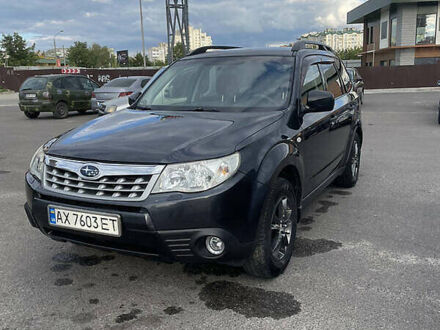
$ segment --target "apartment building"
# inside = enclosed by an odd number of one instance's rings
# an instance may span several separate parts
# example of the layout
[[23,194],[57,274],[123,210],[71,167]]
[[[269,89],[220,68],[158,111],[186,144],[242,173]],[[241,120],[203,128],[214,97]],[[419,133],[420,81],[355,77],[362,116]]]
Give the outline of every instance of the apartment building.
[[336,51],[362,47],[363,43],[363,32],[352,28],[345,28],[341,30],[333,29],[327,29],[321,32],[312,32],[302,35],[298,40],[305,40],[318,41],[326,44],[331,47]]

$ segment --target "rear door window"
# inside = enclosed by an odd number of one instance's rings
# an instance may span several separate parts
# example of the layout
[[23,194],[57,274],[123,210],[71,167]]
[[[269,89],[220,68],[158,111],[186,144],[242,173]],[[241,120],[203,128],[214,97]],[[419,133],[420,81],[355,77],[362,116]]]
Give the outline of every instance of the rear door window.
[[87,78],[80,77],[79,79],[81,86],[83,90],[93,90],[94,88],[91,83]]
[[65,89],[76,90],[81,90],[82,88],[80,83],[76,77],[67,77],[64,79],[64,83]]
[[141,86],[142,88],[148,83],[150,79],[144,79],[143,81],[142,79]]
[[63,85],[64,85],[63,82],[63,78],[60,78],[53,81],[53,87],[54,87],[58,89],[62,89],[64,88]]
[[315,90],[324,90],[324,86],[321,75],[320,71],[317,64],[313,64],[308,67],[306,72],[302,86],[301,92],[301,96],[302,104],[305,105],[307,104],[307,94],[312,91]]
[[326,86],[327,90],[333,94],[335,98],[337,98],[344,94],[344,90],[340,79],[335,67],[332,63],[327,63],[329,64],[320,64],[320,68],[323,74],[323,76],[326,82]]
[[344,65],[338,60],[336,60],[335,63],[336,67],[341,78],[346,91],[349,92],[351,91],[352,87],[352,83],[349,75]]
[[46,88],[47,80],[47,78],[43,77],[31,77],[33,78],[28,78],[22,85],[20,89],[21,90],[42,90]]

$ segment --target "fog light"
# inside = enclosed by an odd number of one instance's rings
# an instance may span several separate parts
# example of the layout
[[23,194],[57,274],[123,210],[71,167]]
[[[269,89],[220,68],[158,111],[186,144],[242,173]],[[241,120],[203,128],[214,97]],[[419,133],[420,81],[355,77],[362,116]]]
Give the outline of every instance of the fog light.
[[224,252],[225,246],[224,242],[218,237],[214,236],[208,236],[206,239],[206,247],[209,252],[214,255],[220,255]]

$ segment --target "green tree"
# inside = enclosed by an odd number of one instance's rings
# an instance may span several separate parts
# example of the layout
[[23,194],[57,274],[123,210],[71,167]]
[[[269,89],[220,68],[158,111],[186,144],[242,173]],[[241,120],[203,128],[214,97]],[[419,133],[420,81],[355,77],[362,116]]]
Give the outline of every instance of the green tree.
[[90,53],[88,48],[87,47],[87,43],[85,42],[76,41],[73,46],[70,47],[68,53],[67,59],[71,66],[88,67],[90,67],[90,59],[89,55]]
[[178,42],[179,43],[176,43],[173,49],[174,60],[180,59],[181,58],[185,56],[185,53],[184,48],[182,43]]
[[7,61],[9,66],[28,66],[35,65],[38,58],[37,54],[35,52],[35,43],[30,47],[26,47],[26,40],[21,36],[17,33],[15,31],[13,35],[7,35],[3,34],[0,46],[3,50],[2,55],[2,62],[6,61],[5,60],[5,55],[8,55],[9,57]]
[[106,68],[111,66],[111,54],[109,49],[105,46],[101,46],[95,43],[89,48],[89,66],[92,67],[99,68],[97,67],[102,67]]
[[161,67],[166,66],[166,64],[167,63],[157,60],[153,62],[152,61],[152,66]]
[[[143,67],[143,56],[142,54],[138,52],[135,56],[130,58],[129,61],[129,66],[136,67]],[[146,65],[149,66],[151,65],[151,62],[149,61],[147,55],[146,58]]]
[[355,47],[357,48],[353,48],[344,50],[337,51],[337,55],[343,60],[349,60],[360,59],[359,55],[363,52],[362,47]]

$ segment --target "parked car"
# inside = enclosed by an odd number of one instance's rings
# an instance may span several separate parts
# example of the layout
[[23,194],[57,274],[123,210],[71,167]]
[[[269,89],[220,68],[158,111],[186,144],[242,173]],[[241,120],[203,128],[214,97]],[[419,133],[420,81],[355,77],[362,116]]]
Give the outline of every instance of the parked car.
[[360,102],[362,104],[363,104],[364,96],[364,81],[363,79],[357,70],[358,69],[352,68],[347,68],[347,71],[353,83],[353,88],[359,96]]
[[115,98],[104,102],[99,105],[98,110],[99,115],[103,115],[108,114],[127,109],[129,106],[129,97],[135,101],[146,88],[167,68],[163,67],[158,70],[143,88],[135,92],[129,96],[120,97]]
[[[252,49],[226,49],[222,47],[204,47],[173,63],[144,92],[128,110],[98,118],[49,141],[38,149],[32,159],[26,177],[27,200],[25,209],[31,224],[53,239],[120,251],[189,262],[216,262],[242,266],[252,275],[269,278],[281,274],[291,259],[297,227],[303,208],[327,186],[333,182],[342,187],[353,187],[358,180],[363,133],[359,106],[351,95],[351,81],[344,66],[332,50],[323,44],[300,40],[292,48]],[[307,48],[310,43],[320,49]]]
[[148,82],[152,78],[149,76],[130,76],[126,77],[121,77],[114,79],[109,82],[105,84],[100,88],[94,91],[92,98],[92,110],[99,111],[101,104],[107,101],[115,98],[128,96],[135,92],[141,90]]
[[37,118],[41,112],[53,112],[54,118],[63,118],[67,117],[69,111],[77,111],[80,113],[84,113],[91,108],[91,98],[93,90],[99,87],[97,83],[85,76],[79,75],[55,74],[51,75],[39,75],[26,79],[19,89],[19,107],[29,119],[33,119]]

